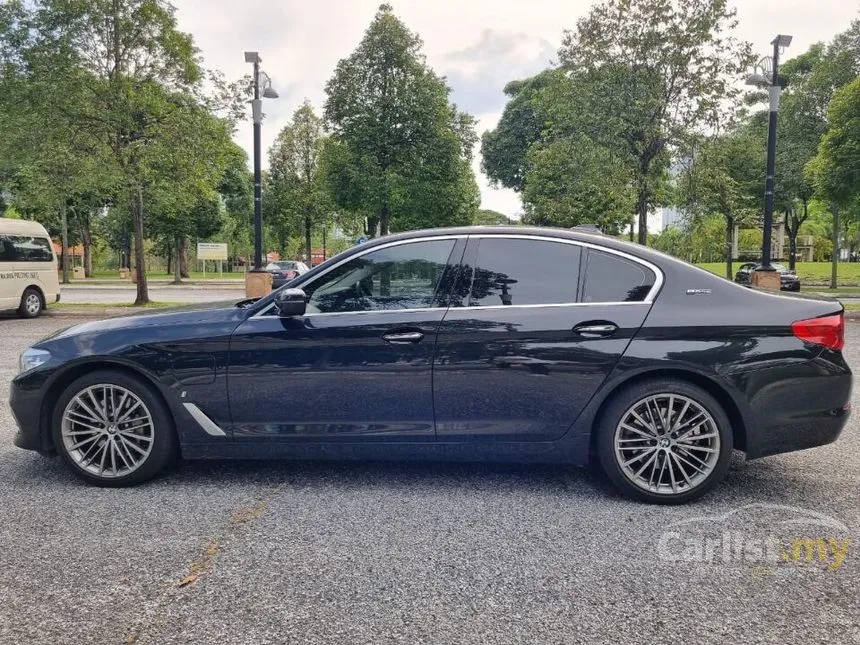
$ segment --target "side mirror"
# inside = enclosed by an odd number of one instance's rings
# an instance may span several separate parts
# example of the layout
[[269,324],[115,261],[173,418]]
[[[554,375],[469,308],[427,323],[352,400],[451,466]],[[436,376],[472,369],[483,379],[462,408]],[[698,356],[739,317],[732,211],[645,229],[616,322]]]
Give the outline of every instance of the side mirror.
[[307,297],[303,289],[299,288],[289,288],[278,291],[275,296],[274,302],[280,316],[285,317],[301,316],[305,314]]

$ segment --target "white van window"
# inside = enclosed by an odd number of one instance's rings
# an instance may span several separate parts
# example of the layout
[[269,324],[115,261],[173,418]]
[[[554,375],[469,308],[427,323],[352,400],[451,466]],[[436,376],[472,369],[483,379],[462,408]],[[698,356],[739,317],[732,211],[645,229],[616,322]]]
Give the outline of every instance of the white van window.
[[0,235],[0,262],[52,262],[54,258],[50,242],[45,238],[20,235]]

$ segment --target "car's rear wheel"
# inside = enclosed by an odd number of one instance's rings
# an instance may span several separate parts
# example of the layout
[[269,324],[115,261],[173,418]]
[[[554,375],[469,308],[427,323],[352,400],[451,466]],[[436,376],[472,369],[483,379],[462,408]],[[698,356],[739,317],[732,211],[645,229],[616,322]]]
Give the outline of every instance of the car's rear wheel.
[[728,468],[732,450],[732,434],[729,420],[719,403],[706,391],[685,381],[673,379],[655,379],[641,382],[618,392],[603,410],[598,428],[598,455],[603,469],[615,485],[627,496],[652,503],[675,504],[691,501],[703,495],[722,479]]
[[28,318],[34,318],[40,315],[44,308],[44,302],[41,294],[36,288],[28,287],[22,295],[21,301],[18,310],[19,317]]
[[59,398],[55,406],[52,426],[54,446],[76,474],[91,483],[103,486],[116,487],[134,484],[150,479],[165,468],[179,452],[171,417],[164,403],[147,383],[121,371],[105,370],[84,375],[69,385]]

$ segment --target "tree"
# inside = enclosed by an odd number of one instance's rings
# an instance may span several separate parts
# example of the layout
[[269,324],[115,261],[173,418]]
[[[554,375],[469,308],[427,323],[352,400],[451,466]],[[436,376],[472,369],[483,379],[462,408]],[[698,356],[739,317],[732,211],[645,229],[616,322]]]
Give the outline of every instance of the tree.
[[[800,228],[809,216],[809,204],[815,190],[808,180],[804,169],[816,153],[820,141],[827,129],[827,108],[835,91],[855,78],[860,70],[860,21],[856,20],[847,31],[837,36],[829,45],[815,43],[804,53],[787,61],[781,66],[780,73],[787,85],[780,107],[775,183],[778,208],[786,212],[786,227],[790,247],[789,268],[794,268],[796,252],[796,239]],[[767,111],[761,111],[754,119],[764,141],[767,124]]]
[[504,214],[490,209],[480,209],[475,212],[471,222],[471,225],[482,226],[515,225],[517,222]]
[[734,277],[732,261],[734,226],[755,220],[761,202],[760,179],[761,149],[756,140],[743,132],[735,132],[724,135],[714,136],[693,147],[691,162],[684,170],[679,184],[682,205],[693,218],[718,214],[723,218],[725,234],[724,258],[726,265],[726,277],[730,279]]
[[[449,87],[428,66],[421,51],[422,41],[395,16],[390,5],[383,3],[355,52],[339,62],[333,76],[326,85],[325,117],[337,145],[327,157],[332,166],[341,169],[333,191],[339,207],[367,217],[369,233],[386,235],[392,229],[468,221],[477,204],[470,193],[475,185],[468,162],[476,139],[473,119],[448,103]],[[331,179],[336,174],[328,171],[325,175]]]
[[[282,129],[269,152],[269,175],[267,184],[271,193],[273,206],[279,210],[278,217],[282,220],[285,230],[300,229],[304,234],[306,260],[310,265],[312,253],[312,234],[314,226],[324,220],[331,209],[320,169],[320,162],[325,140],[322,119],[315,114],[307,99],[295,112],[290,123]],[[294,221],[298,226],[291,226]]]
[[526,210],[525,223],[547,226],[572,227],[582,224],[595,224],[605,233],[616,235],[628,220],[635,196],[631,191],[628,172],[610,150],[595,143],[584,135],[533,145],[529,152],[523,199]]
[[[130,205],[137,288],[136,305],[149,302],[144,262],[144,197],[147,181],[152,178],[151,145],[163,149],[156,136],[170,131],[161,121],[175,117],[175,104],[169,97],[199,87],[201,73],[192,38],[177,29],[174,8],[165,0],[82,0],[72,3],[62,0],[37,0],[32,11],[32,29],[35,33],[35,48],[57,63],[58,71],[77,66],[88,73],[81,87],[91,98],[85,110],[68,112],[68,117],[110,148],[115,172],[120,179],[121,200]],[[59,73],[47,77],[59,95],[69,86],[69,81]]]
[[828,129],[822,138],[817,154],[808,166],[808,177],[819,195],[830,203],[834,219],[831,288],[837,288],[837,278],[839,219],[841,211],[854,211],[860,202],[860,116],[860,77],[843,87],[834,94],[827,111]]
[[[111,171],[108,148],[73,116],[90,111],[89,95],[82,89],[92,80],[91,75],[70,61],[54,56],[52,50],[40,47],[30,26],[30,17],[22,3],[14,2],[0,10],[0,49],[4,53],[0,78],[0,170],[5,178],[14,203],[49,226],[56,224],[62,239],[61,266],[63,283],[69,283],[69,264],[67,254],[70,242],[70,217],[86,223],[80,214],[94,204],[103,202],[111,192],[115,179]],[[85,257],[89,259],[91,242],[85,225],[81,239],[85,249]]]
[[542,90],[546,87],[562,80],[558,70],[548,69],[533,77],[509,82],[503,89],[509,100],[495,129],[484,133],[481,140],[482,169],[493,184],[503,186],[522,193],[525,188],[527,167],[527,156],[531,146],[541,141],[544,131],[547,127],[547,119],[541,101]]
[[222,208],[218,189],[224,177],[231,158],[235,153],[227,122],[212,115],[189,94],[173,94],[164,97],[164,107],[152,129],[150,142],[142,151],[139,160],[144,197],[150,205],[151,217],[150,234],[162,238],[165,247],[173,253],[174,282],[180,283],[182,277],[187,277],[187,241],[190,236],[204,239],[217,232],[221,225]]
[[647,243],[647,213],[655,203],[668,160],[667,151],[691,132],[715,125],[738,92],[732,82],[749,61],[749,46],[727,35],[736,25],[735,11],[727,6],[726,0],[603,0],[579,21],[575,30],[567,32],[559,54],[563,69],[586,80],[593,91],[579,95],[580,111],[589,116],[586,121],[597,128],[596,138],[625,158],[630,170],[635,189],[640,243]]

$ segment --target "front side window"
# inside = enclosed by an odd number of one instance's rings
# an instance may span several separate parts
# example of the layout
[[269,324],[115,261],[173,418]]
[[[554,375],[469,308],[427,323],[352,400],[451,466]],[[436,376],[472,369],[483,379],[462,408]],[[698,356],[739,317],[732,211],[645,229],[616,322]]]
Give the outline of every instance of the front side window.
[[589,303],[618,302],[640,302],[645,300],[655,283],[656,277],[653,271],[639,263],[620,256],[589,249],[587,259],[582,302]]
[[312,283],[304,286],[305,291],[308,296],[307,313],[332,313],[427,308],[437,306],[436,293],[455,243],[453,239],[406,243],[369,252],[346,262],[330,271]]
[[581,251],[580,246],[559,242],[500,237],[496,238],[484,238],[477,241],[477,254],[471,267],[465,267],[465,280],[458,285],[457,304],[475,307],[482,306],[542,305],[575,303]]
[[54,257],[50,242],[47,238],[18,235],[0,235],[0,261],[15,262],[52,262]]

